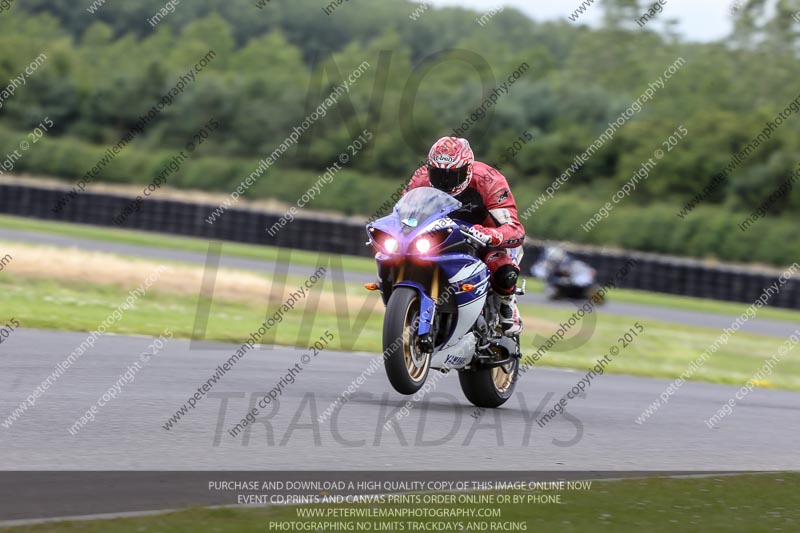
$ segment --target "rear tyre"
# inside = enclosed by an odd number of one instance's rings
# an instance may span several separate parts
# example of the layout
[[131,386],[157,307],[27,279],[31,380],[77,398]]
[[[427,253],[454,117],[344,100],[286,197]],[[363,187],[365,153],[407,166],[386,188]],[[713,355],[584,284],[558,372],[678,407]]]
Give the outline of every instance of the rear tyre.
[[[470,402],[479,407],[488,408],[496,408],[505,403],[512,395],[516,385],[519,367],[519,359],[515,357],[508,363],[501,367],[480,367],[476,369],[464,370],[459,372],[459,381],[464,394]],[[503,358],[508,357],[504,353]]]
[[430,368],[431,354],[421,350],[417,330],[418,319],[420,311],[420,299],[418,293],[413,289],[406,287],[398,287],[393,290],[387,305],[384,321],[383,334],[384,362],[387,376],[394,389],[399,393],[409,395],[416,393],[422,386],[426,379]]

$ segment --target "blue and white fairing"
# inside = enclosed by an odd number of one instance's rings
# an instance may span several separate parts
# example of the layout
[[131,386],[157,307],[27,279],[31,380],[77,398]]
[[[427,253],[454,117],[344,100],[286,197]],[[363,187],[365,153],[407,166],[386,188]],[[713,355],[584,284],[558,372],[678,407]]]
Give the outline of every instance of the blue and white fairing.
[[[484,307],[489,289],[489,270],[480,258],[466,252],[470,249],[459,228],[467,224],[450,219],[449,214],[461,207],[461,203],[448,194],[430,187],[419,187],[411,190],[399,201],[391,214],[368,225],[367,230],[376,253],[382,297],[386,304],[394,286],[404,286],[414,288],[420,296],[420,321],[418,331],[420,336],[430,333],[436,312],[430,285],[401,274],[395,279],[388,279],[390,272],[405,272],[409,269],[436,271],[438,266],[448,284],[437,289],[440,300],[451,292],[458,310],[457,319],[448,337],[433,349],[431,368],[462,368],[470,363],[475,353],[476,337],[472,330]],[[473,286],[468,290],[462,290],[465,285]]]

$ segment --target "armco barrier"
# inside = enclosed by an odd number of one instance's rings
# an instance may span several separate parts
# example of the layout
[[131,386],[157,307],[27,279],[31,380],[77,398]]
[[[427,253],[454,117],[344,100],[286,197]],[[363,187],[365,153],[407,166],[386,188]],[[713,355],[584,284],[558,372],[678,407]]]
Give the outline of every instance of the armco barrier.
[[[364,245],[366,234],[362,223],[316,216],[297,217],[271,238],[265,229],[276,223],[282,214],[243,208],[230,209],[212,225],[204,221],[217,205],[192,203],[154,197],[146,200],[140,211],[130,216],[122,227],[177,235],[351,255],[370,256],[371,250]],[[621,287],[665,293],[748,303],[755,301],[764,289],[775,282],[780,272],[725,265],[708,265],[700,261],[648,254],[614,252],[576,247],[569,252],[596,268],[600,283],[608,282],[632,257],[638,262],[620,283]],[[58,214],[52,210],[66,190],[17,184],[0,183],[0,213],[58,221],[116,227],[112,220],[132,199],[123,195],[85,192],[75,196]],[[770,302],[772,306],[800,309],[800,273],[797,278],[790,280]],[[541,244],[527,245],[522,270],[527,274],[531,265],[541,253]]]

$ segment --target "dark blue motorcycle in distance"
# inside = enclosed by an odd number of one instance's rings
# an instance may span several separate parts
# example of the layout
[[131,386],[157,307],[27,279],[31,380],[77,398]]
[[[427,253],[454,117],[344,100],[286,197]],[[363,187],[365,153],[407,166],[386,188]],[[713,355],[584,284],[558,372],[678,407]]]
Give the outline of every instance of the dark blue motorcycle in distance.
[[[498,309],[489,280],[489,270],[482,260],[486,248],[466,231],[467,225],[449,216],[461,207],[461,203],[448,194],[428,186],[410,190],[395,206],[393,213],[366,226],[378,267],[378,283],[366,284],[367,288],[380,291],[386,309],[383,331],[384,364],[389,381],[397,392],[408,395],[416,393],[424,384],[431,369],[446,372],[457,369],[461,387],[468,400],[479,407],[499,407],[511,397],[516,384],[520,355],[519,338],[503,336]],[[518,294],[524,293],[524,283]]]

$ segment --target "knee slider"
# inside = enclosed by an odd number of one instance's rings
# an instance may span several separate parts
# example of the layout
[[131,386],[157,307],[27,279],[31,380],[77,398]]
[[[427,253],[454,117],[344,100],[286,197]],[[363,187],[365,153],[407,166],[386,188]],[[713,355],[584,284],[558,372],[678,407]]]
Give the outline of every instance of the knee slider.
[[495,272],[495,282],[497,287],[510,290],[516,285],[518,278],[518,269],[512,263],[501,267]]

